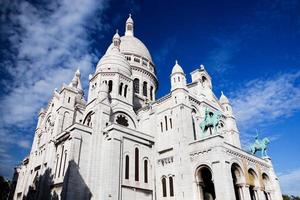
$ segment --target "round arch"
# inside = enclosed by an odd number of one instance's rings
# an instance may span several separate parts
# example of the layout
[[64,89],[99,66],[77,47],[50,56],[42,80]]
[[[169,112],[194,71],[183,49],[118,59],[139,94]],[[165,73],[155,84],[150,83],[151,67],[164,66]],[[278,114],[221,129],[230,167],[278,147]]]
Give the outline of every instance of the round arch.
[[200,199],[209,200],[214,200],[216,199],[215,190],[213,179],[213,173],[211,169],[208,165],[201,165],[196,169],[195,173],[195,177],[197,186],[198,195]]

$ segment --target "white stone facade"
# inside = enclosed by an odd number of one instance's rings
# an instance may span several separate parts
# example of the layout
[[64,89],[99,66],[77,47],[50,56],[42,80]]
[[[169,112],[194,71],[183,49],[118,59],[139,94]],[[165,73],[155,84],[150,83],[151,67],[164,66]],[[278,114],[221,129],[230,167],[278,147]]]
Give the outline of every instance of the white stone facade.
[[[282,200],[280,188],[270,158],[262,158],[252,155],[241,149],[239,133],[229,100],[222,94],[219,100],[213,93],[211,78],[202,65],[191,73],[192,82],[188,84],[183,70],[177,61],[170,76],[171,86],[170,93],[156,101],[155,95],[158,85],[153,62],[150,53],[142,42],[134,36],[134,22],[130,16],[126,22],[126,33],[121,38],[117,32],[114,36],[112,43],[97,65],[95,73],[89,77],[89,94],[86,102],[81,86],[80,71],[76,72],[73,79],[69,85],[63,85],[60,91],[55,91],[47,107],[40,111],[32,148],[30,154],[18,168],[18,179],[14,199],[56,199],[135,200],[185,200]],[[211,129],[204,134],[200,127],[207,109],[221,114],[217,129]]]

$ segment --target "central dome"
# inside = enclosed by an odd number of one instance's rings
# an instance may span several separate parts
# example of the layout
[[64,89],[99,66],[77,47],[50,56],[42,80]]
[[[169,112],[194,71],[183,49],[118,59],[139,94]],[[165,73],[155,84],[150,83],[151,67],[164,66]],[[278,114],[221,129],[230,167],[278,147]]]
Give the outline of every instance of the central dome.
[[[144,57],[145,58],[152,62],[152,59],[150,54],[146,46],[137,38],[133,36],[126,36],[126,35],[121,37],[120,50],[123,54],[133,54]],[[108,49],[107,51],[111,51],[113,44],[111,44]]]

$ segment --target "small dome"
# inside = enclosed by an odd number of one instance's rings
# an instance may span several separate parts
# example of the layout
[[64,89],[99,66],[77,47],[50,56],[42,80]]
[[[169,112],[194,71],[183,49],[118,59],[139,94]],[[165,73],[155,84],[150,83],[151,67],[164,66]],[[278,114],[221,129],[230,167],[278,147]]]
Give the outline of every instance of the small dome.
[[106,53],[100,60],[97,65],[97,71],[117,72],[123,73],[124,74],[128,76],[131,76],[132,72],[130,65],[123,54],[116,48],[112,48],[111,50],[106,52]]
[[[125,54],[133,54],[144,57],[152,62],[152,59],[150,54],[146,46],[137,38],[133,36],[123,36],[119,39],[121,39],[120,47],[120,51]],[[110,51],[113,47],[113,44],[111,44],[108,48],[106,52],[106,53]]]
[[126,21],[126,25],[128,23],[132,23],[133,25],[133,20],[131,16],[131,14],[129,14],[129,16],[127,20]]
[[222,90],[221,92],[221,96],[219,100],[221,104],[229,104],[230,103],[228,99],[224,94]]
[[120,35],[118,34],[118,30],[117,28],[115,35],[113,36],[113,40],[116,39],[120,39]]
[[175,64],[172,70],[172,74],[177,73],[183,73],[184,75],[184,72],[181,66],[179,65],[177,59],[175,63]]

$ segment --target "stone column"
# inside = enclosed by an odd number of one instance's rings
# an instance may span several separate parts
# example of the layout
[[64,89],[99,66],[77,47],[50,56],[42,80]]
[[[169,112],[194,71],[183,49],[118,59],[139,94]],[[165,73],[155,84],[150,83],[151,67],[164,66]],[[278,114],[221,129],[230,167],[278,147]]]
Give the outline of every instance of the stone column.
[[245,199],[243,187],[244,187],[244,184],[237,184],[238,188],[238,191],[240,200],[244,200]]
[[244,200],[251,200],[249,188],[249,185],[246,185],[242,188],[244,196]]
[[199,182],[195,183],[197,184],[197,192],[196,199],[199,200],[197,199],[201,200],[204,200],[203,187],[203,182]]
[[214,180],[214,185],[216,197],[216,199],[227,200],[231,200],[235,198],[235,196],[232,177],[231,175],[231,171],[229,163],[221,162],[218,161],[213,163],[212,168]]

